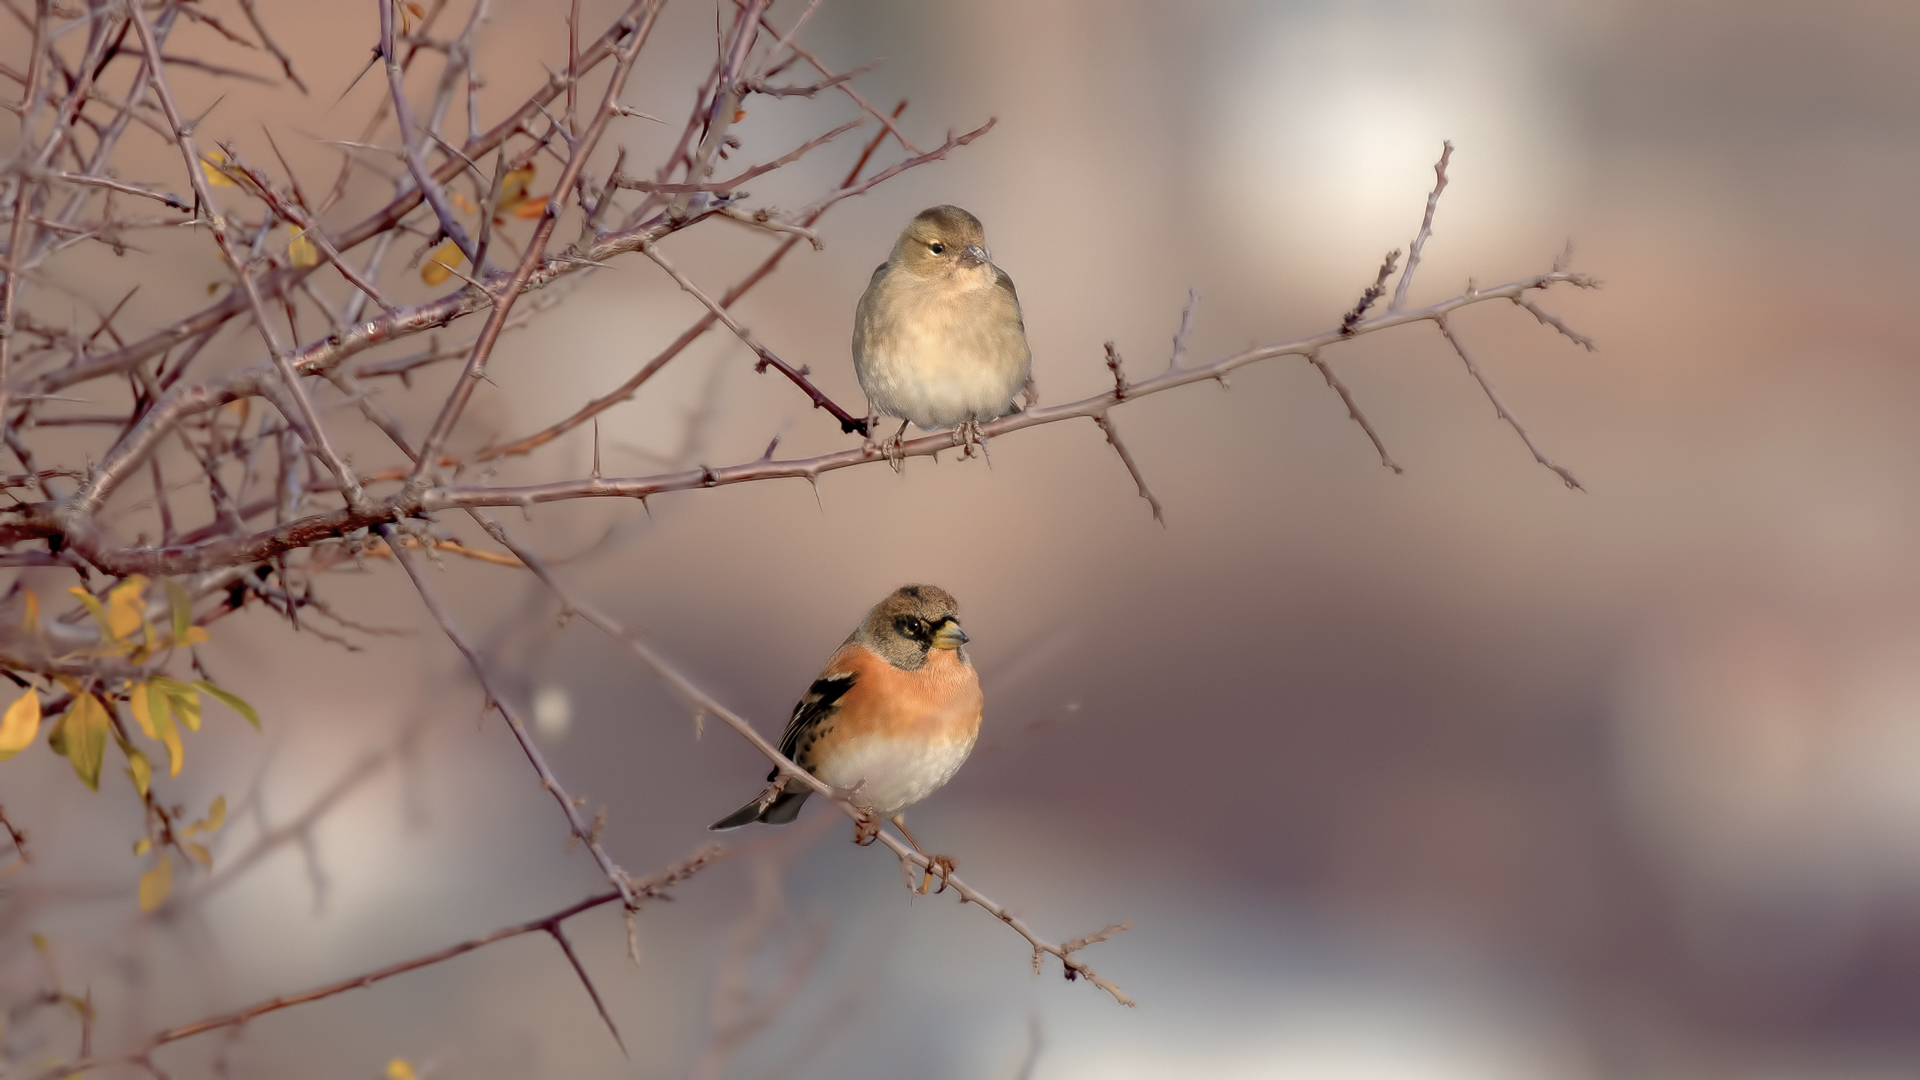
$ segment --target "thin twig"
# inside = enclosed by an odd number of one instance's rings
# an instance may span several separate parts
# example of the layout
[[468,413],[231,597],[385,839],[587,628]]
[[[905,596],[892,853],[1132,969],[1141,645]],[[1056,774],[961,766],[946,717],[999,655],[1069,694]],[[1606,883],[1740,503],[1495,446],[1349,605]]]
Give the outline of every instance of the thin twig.
[[1134,459],[1120,437],[1110,417],[1103,413],[1094,416],[1094,420],[1117,453],[1137,485],[1138,494],[1149,503],[1154,519],[1166,526],[1162,506],[1147,484]]
[[1537,462],[1559,475],[1568,488],[1585,490],[1570,471],[1552,461],[1539,449],[1517,417],[1508,409],[1453,331],[1447,316],[1443,313],[1433,316],[1433,320],[1495,407],[1497,416],[1509,423],[1523,441]]
[[1351,419],[1361,426],[1379,453],[1383,466],[1390,468],[1396,474],[1401,474],[1405,471],[1391,458],[1380,437],[1359,409],[1350,391],[1326,363],[1316,350],[1305,355],[1305,359],[1322,374],[1328,386],[1336,391],[1347,408]]
[[1436,183],[1427,200],[1422,223],[1408,250],[1408,259],[1387,310],[1393,312],[1403,307],[1415,272],[1421,259],[1424,246],[1432,231],[1432,226],[1438,202],[1448,182],[1447,168],[1454,145],[1448,140],[1443,143],[1443,152],[1435,166]]

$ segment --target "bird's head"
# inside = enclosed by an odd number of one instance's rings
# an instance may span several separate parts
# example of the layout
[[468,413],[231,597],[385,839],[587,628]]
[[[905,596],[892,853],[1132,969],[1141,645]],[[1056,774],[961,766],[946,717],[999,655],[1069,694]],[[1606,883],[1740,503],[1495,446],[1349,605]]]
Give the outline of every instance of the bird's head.
[[917,276],[932,277],[990,265],[991,259],[985,244],[984,230],[979,220],[966,210],[950,205],[940,205],[920,212],[902,233],[894,248],[893,262]]
[[945,590],[932,585],[907,585],[896,590],[872,609],[855,635],[855,639],[899,668],[919,669],[934,651],[951,650],[963,663],[967,659],[961,649],[970,639],[959,624],[957,601]]

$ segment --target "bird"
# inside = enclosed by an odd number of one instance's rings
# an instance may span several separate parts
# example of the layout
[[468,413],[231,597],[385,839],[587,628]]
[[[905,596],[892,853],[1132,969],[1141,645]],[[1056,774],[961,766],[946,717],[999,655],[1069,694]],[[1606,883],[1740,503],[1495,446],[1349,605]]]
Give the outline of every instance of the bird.
[[870,403],[870,418],[892,415],[903,422],[891,441],[897,447],[909,421],[925,431],[958,426],[968,446],[978,441],[978,425],[1017,410],[1013,400],[1030,384],[1031,356],[1018,299],[1011,277],[991,261],[980,220],[959,206],[940,205],[919,212],[901,233],[888,260],[876,268],[856,310],[852,350],[856,376]]
[[[948,782],[965,761],[976,742],[983,714],[983,698],[977,674],[964,648],[970,639],[960,624],[958,604],[950,593],[934,585],[912,584],[899,587],[873,607],[830,659],[795,706],[779,744],[780,752],[823,782],[843,791],[864,814],[855,831],[855,843],[868,844],[877,836],[879,817],[891,820],[922,855],[928,855],[904,824],[902,813]],[[758,797],[709,827],[718,832],[757,821],[780,825],[793,821],[813,789],[793,778],[782,779],[778,768],[768,774],[769,787]],[[930,856],[922,893],[936,870],[945,878],[955,865],[949,856]]]

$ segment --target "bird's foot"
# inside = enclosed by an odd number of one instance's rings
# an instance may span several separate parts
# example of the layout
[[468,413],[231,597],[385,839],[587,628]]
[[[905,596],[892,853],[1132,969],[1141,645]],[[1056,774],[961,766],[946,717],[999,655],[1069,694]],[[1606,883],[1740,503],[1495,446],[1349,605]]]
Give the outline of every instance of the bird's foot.
[[884,443],[882,449],[891,468],[897,473],[903,473],[905,457],[902,434],[897,433]]
[[961,446],[963,457],[968,458],[974,457],[977,451],[981,457],[988,457],[986,439],[982,436],[978,419],[969,419],[956,427],[954,435],[956,445]]
[[863,811],[854,821],[854,833],[853,842],[858,846],[869,846],[876,840],[880,833],[880,822],[873,814]]
[[940,879],[940,888],[934,891],[936,895],[947,888],[949,875],[953,872],[957,864],[952,857],[944,855],[931,856],[922,881],[917,891],[921,895],[926,895],[936,873]]

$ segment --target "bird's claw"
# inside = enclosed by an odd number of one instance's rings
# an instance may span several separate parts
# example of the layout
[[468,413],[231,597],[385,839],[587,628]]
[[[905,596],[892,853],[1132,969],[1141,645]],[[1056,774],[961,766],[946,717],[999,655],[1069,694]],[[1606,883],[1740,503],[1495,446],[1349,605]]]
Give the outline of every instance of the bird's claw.
[[970,458],[976,455],[976,449],[981,456],[987,456],[987,443],[980,431],[978,419],[968,419],[956,427],[954,436],[955,444],[962,447],[963,457]]
[[922,882],[917,891],[921,895],[926,895],[934,875],[938,873],[941,883],[939,889],[935,890],[936,895],[947,888],[949,876],[956,867],[956,862],[952,857],[944,855],[930,856]]
[[871,814],[864,812],[854,820],[854,835],[853,842],[858,846],[870,846],[877,838],[881,832],[879,820]]

